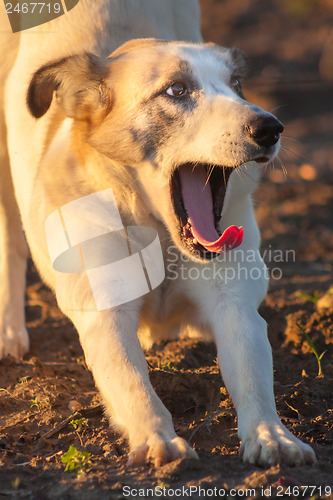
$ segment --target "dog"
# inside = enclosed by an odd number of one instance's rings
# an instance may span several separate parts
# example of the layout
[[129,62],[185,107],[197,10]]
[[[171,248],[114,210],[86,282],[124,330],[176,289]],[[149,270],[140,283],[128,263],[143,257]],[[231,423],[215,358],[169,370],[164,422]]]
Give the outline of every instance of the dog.
[[[267,466],[282,462],[293,465],[316,462],[314,451],[290,433],[278,419],[274,401],[272,358],[265,322],[256,310],[267,293],[267,272],[259,254],[260,234],[255,220],[251,196],[259,183],[261,166],[277,156],[283,126],[273,115],[246,101],[241,86],[246,64],[242,51],[201,43],[199,6],[192,0],[162,2],[121,0],[111,3],[105,0],[81,1],[71,11],[47,24],[19,34],[10,35],[7,18],[1,19],[8,29],[2,29],[3,61],[1,73],[1,217],[0,356],[10,354],[18,358],[28,351],[28,337],[24,323],[24,294],[27,248],[21,227],[21,219],[32,257],[44,281],[55,293],[59,306],[77,328],[85,356],[112,422],[128,438],[130,449],[128,462],[135,465],[149,461],[158,466],[181,457],[197,457],[196,453],[174,430],[171,416],[152,388],[144,355],[138,337],[149,343],[179,336],[181,332],[210,336],[216,343],[219,363],[225,384],[237,409],[240,454],[244,461]],[[110,189],[124,227],[148,227],[156,232],[166,265],[164,281],[141,296],[111,307],[96,308],[87,270],[56,271],[50,256],[45,228],[46,220],[60,220],[59,209]],[[108,204],[99,197],[96,218],[90,208],[75,211],[75,227],[100,228],[102,235],[110,230],[104,226]],[[189,274],[194,272],[197,279],[181,279],[180,262]],[[239,263],[246,267],[247,276],[236,276]],[[60,232],[51,226],[55,240],[61,246]],[[232,280],[224,279],[229,270],[236,271]],[[253,253],[254,259],[244,259],[248,251]]]

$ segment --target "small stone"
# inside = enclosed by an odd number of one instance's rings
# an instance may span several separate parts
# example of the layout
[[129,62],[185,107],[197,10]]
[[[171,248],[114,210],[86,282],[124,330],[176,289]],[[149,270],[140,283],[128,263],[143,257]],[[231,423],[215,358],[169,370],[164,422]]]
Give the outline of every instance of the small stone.
[[68,407],[71,412],[76,412],[81,410],[82,409],[82,405],[77,401],[75,400],[71,400],[69,403]]

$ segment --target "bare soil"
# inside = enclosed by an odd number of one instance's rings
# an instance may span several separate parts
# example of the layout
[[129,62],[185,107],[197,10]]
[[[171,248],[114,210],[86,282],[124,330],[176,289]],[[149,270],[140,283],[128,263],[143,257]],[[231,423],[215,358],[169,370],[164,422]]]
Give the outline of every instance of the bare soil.
[[[226,492],[234,488],[240,490],[239,496],[245,496],[247,488],[256,488],[252,498],[261,498],[266,487],[266,497],[280,494],[281,498],[328,498],[329,486],[333,489],[333,352],[332,299],[327,293],[333,279],[333,51],[333,3],[329,0],[252,0],[204,0],[202,4],[203,32],[206,39],[225,45],[239,45],[250,55],[252,69],[245,90],[248,98],[274,112],[286,125],[280,162],[266,171],[261,186],[256,194],[257,216],[262,233],[262,249],[272,276],[269,294],[259,310],[269,325],[269,337],[273,348],[276,401],[279,415],[289,429],[314,447],[318,458],[317,465],[292,468],[282,465],[266,469],[242,463],[238,456],[237,420],[234,407],[220,378],[214,345],[186,340],[155,346],[147,355],[152,383],[161,398],[173,415],[176,431],[191,442],[201,459],[177,461],[155,470],[151,465],[126,467],[128,448],[123,438],[110,429],[91,375],[86,368],[77,333],[57,307],[52,294],[40,281],[32,263],[29,267],[26,312],[31,341],[31,351],[19,364],[9,357],[0,362],[0,497],[35,499],[125,499],[123,486],[143,489],[157,487],[171,490],[192,486],[192,498],[200,498],[194,487],[205,489],[208,496],[215,487]],[[71,445],[92,455],[84,473],[66,472],[61,458]],[[326,351],[322,359],[323,376],[318,377],[317,361],[297,323],[307,332],[319,354]],[[69,421],[83,419],[81,429],[76,429]],[[141,497],[153,498],[151,492],[141,493]]]

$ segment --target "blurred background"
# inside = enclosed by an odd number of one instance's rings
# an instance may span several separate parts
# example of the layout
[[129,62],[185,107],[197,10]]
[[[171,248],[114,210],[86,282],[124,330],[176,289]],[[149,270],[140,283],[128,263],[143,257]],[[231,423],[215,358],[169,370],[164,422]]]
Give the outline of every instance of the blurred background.
[[301,263],[308,263],[307,268],[302,264],[303,273],[321,274],[324,281],[333,281],[332,276],[333,246],[333,0],[201,0],[203,39],[227,46],[236,46],[244,50],[249,57],[249,77],[244,84],[244,91],[247,99],[274,113],[285,125],[280,155],[271,166],[267,167],[262,184],[257,194],[258,205],[257,214],[263,237],[263,245],[283,248],[295,248],[297,257],[296,268],[285,271],[294,274]]

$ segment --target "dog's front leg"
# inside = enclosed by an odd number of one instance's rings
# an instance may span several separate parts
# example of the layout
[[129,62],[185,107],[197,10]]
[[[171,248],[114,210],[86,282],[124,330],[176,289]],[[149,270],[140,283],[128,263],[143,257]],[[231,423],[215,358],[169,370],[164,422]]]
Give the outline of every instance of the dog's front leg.
[[170,413],[164,406],[156,394],[150,382],[146,361],[137,336],[139,300],[118,307],[100,312],[85,310],[67,312],[73,321],[78,330],[88,365],[92,371],[96,384],[102,395],[107,412],[114,424],[128,437],[130,446],[129,463],[134,464],[151,461],[157,466],[181,457],[196,457],[194,450],[181,438],[177,436],[174,430]]
[[266,323],[256,310],[248,304],[252,300],[248,297],[246,301],[248,305],[236,304],[218,305],[211,314],[211,319],[216,340],[220,367],[225,384],[237,410],[238,422],[238,433],[241,440],[240,453],[244,461],[264,465],[271,465],[282,462],[292,465],[298,465],[306,463],[313,463],[316,459],[313,450],[290,433],[282,424],[277,415],[273,391],[273,373],[271,349],[267,336],[267,327]]

